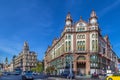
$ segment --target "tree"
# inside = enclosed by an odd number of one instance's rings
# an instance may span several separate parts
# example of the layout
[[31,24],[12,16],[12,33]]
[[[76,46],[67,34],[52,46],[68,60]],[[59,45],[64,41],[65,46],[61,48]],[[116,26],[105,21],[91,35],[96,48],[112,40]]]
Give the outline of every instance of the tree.
[[40,72],[39,73],[43,72],[43,64],[41,63],[37,63],[36,70],[36,72]]
[[31,71],[36,72],[36,68],[32,68]]
[[55,72],[55,67],[54,66],[50,66],[46,68],[46,72],[52,74],[53,74],[54,70]]
[[37,66],[36,67],[31,69],[33,72],[38,72],[39,73],[43,72],[44,68],[43,69],[43,64],[41,62],[37,62]]

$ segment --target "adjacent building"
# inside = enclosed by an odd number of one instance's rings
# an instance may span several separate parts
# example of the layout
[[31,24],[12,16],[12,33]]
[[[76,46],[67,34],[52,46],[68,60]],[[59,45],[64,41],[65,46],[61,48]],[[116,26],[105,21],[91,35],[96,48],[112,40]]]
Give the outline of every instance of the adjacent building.
[[48,46],[48,47],[45,54],[44,61],[45,70],[50,66],[54,66],[55,68],[55,73],[58,74],[58,75],[67,70],[70,70],[70,66],[72,63],[72,69],[75,73],[76,74],[81,74],[79,73],[86,74],[90,74],[95,73],[93,72],[100,73],[107,72],[107,70],[111,70],[111,71],[115,72],[117,68],[118,58],[111,45],[110,42],[108,35],[104,36],[102,36],[99,24],[98,23],[98,18],[95,11],[92,11],[90,15],[89,21],[87,22],[82,19],[82,17],[80,17],[80,18],[77,22],[73,23],[73,20],[70,13],[68,13],[66,17],[64,29],[59,38],[55,38],[53,41],[51,46]]
[[3,63],[0,63],[0,72],[3,71]]
[[27,42],[24,42],[23,50],[22,50],[20,54],[19,52],[19,55],[14,57],[13,60],[13,68],[15,69],[19,68],[17,69],[22,69],[23,71],[27,71],[32,69],[30,68],[35,68],[36,67],[37,59],[37,55],[34,51],[30,51],[29,48],[29,46]]
[[120,57],[118,60],[118,70],[120,73]]

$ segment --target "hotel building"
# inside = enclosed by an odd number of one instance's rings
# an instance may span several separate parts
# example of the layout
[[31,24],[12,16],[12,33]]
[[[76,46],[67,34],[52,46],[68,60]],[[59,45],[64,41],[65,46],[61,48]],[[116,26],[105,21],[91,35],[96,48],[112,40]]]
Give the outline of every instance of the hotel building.
[[18,69],[16,68],[22,69],[22,71],[27,71],[32,69],[30,68],[35,68],[36,67],[37,59],[37,55],[34,51],[30,51],[29,48],[29,46],[27,42],[25,42],[24,45],[23,49],[21,53],[19,53],[19,55],[15,57],[13,61],[13,65],[14,69]]
[[82,73],[83,74],[91,74],[95,72],[98,73],[106,72],[107,70],[116,71],[117,66],[118,58],[114,51],[113,50],[111,45],[109,39],[108,35],[104,36],[102,36],[100,28],[98,22],[98,18],[95,11],[92,11],[90,15],[89,21],[87,22],[82,19],[82,17],[75,23],[73,23],[73,20],[69,12],[66,17],[64,29],[59,38],[55,38],[53,41],[51,46],[48,46],[48,47],[45,54],[44,61],[45,70],[50,66],[54,66],[56,74],[60,75],[63,72],[67,70],[70,70],[70,63],[72,63],[72,69],[75,73],[76,74]]

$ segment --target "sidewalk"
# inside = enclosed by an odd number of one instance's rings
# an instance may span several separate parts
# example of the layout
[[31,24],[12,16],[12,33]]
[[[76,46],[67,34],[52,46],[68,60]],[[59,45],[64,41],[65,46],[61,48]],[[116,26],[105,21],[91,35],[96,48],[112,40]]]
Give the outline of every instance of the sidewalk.
[[69,79],[57,77],[49,77],[46,79],[34,79],[37,80],[105,80],[105,77],[102,76],[98,79],[91,79],[91,77],[89,76],[76,76],[76,79]]
[[56,77],[49,77],[48,80],[76,80],[74,79],[69,79]]

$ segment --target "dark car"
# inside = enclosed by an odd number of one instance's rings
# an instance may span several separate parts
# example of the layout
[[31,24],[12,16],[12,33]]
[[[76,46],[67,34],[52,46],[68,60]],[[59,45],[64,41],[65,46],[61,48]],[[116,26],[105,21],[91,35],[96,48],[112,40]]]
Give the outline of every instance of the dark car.
[[92,74],[91,78],[99,78],[99,75],[95,73],[93,74]]
[[22,73],[19,71],[15,71],[14,74],[16,75],[20,75]]
[[74,73],[72,72],[71,74],[70,71],[63,71],[65,72],[61,73],[61,77],[66,78],[74,78]]
[[3,76],[11,75],[10,74],[10,72],[3,72]]
[[34,80],[33,75],[31,71],[28,71],[24,72],[24,74],[22,74],[22,80]]

